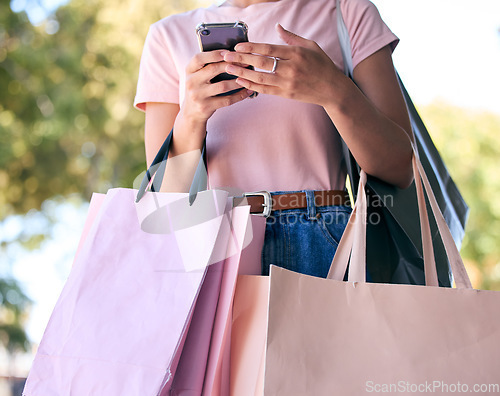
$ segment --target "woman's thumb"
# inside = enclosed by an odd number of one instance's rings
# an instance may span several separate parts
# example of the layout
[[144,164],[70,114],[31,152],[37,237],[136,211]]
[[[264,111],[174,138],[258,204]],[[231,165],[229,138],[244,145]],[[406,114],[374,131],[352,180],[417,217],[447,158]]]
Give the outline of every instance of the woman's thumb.
[[280,23],[276,24],[276,29],[278,32],[281,38],[285,43],[289,45],[306,46],[309,40],[308,40],[289,31],[282,27]]

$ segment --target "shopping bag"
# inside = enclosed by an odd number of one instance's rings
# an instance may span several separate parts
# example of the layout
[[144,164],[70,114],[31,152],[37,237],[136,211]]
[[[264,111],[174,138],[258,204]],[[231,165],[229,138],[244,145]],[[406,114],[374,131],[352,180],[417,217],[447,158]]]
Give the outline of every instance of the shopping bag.
[[[242,259],[243,252],[249,249],[252,244],[259,241],[255,241],[255,232],[250,214],[250,207],[246,206],[244,209],[238,208],[233,208],[233,224],[242,224],[240,229],[236,255],[230,248],[224,263],[224,270],[210,346],[210,352],[204,380],[203,395],[220,396],[229,396],[230,376],[230,359],[231,337],[232,309],[238,273],[242,271],[241,265],[245,265],[246,258]],[[247,227],[245,233],[241,233],[244,229],[243,224]],[[240,220],[235,217],[239,216]]]
[[220,289],[222,277],[222,263],[218,263],[210,266],[208,270],[194,308],[193,316],[189,324],[186,336],[179,359],[179,362],[175,374],[169,384],[166,385],[162,391],[162,395],[201,395],[207,364],[211,337],[217,306],[217,301]]
[[[369,177],[367,185],[369,197],[368,203],[370,221],[367,228],[368,260],[368,268],[374,281],[409,284],[424,284],[422,248],[418,223],[418,213],[415,186],[413,185],[406,189],[400,189],[373,177]],[[456,244],[459,249],[465,233],[465,224],[467,220],[469,209],[447,169],[398,74],[401,90],[407,105],[413,132],[422,163],[426,172],[440,208]],[[352,78],[353,70],[350,37],[341,12],[340,0],[337,0],[337,28],[344,66],[345,74]],[[449,267],[436,224],[431,220],[431,227],[440,283],[444,286],[451,286]],[[358,182],[360,169],[344,142],[343,152],[350,181],[355,194]]]
[[233,316],[231,336],[231,351],[230,394],[236,396],[252,396],[263,395],[264,385],[264,371],[266,355],[266,341],[268,318],[269,288],[269,276],[240,275],[238,278],[233,307]]
[[[229,200],[226,210],[230,215],[221,227],[217,240],[228,245],[216,246],[214,253],[210,258],[210,266],[202,287],[186,337],[182,344],[182,353],[175,362],[178,368],[172,379],[163,389],[161,394],[192,395],[228,395],[229,385],[230,338],[232,306],[237,273],[254,273],[256,265],[251,262],[263,238],[255,238],[252,224],[259,222],[254,218],[250,218],[248,206],[243,208],[232,208],[232,200]],[[147,186],[151,184],[151,190],[159,191],[166,169],[166,161],[168,157],[172,136],[172,131],[167,137],[147,172],[139,189],[137,200],[144,199]],[[206,151],[204,142],[200,159],[193,178],[188,198],[189,206],[195,201],[199,192],[205,188],[207,183],[206,170]],[[146,215],[144,220],[149,230],[155,230],[160,223],[163,227],[171,221],[168,213],[182,211],[183,207],[177,207],[179,201],[163,207],[155,213],[153,221]],[[184,216],[183,221],[175,225],[170,223],[169,228],[182,229],[189,225],[199,223],[201,217],[206,219],[205,213],[195,213],[195,216]],[[186,198],[180,204],[186,206]],[[158,221],[160,217],[166,221]],[[240,269],[240,260],[243,264]],[[186,246],[188,252],[190,246]],[[258,267],[260,272],[260,261]]]
[[162,391],[162,395],[229,395],[229,372],[230,334],[231,311],[237,275],[239,270],[242,248],[247,245],[252,234],[252,228],[250,223],[249,206],[230,209],[229,227],[221,229],[217,240],[228,240],[225,258],[209,267],[200,292],[182,351],[179,364],[171,384],[166,386]]
[[206,156],[201,156],[189,194],[159,193],[172,138],[171,131],[148,171],[139,190],[113,189],[104,194],[93,195],[72,270],[52,315],[30,373],[24,394],[60,394],[183,395],[198,394],[227,395],[229,387],[229,369],[231,305],[242,251],[253,239],[248,205],[233,208],[233,201],[226,191],[203,191],[206,187]]
[[[193,232],[190,239],[188,228],[176,232],[151,234],[142,230],[135,201],[136,189],[111,189],[107,194],[73,266],[71,273],[51,316],[29,374],[24,395],[72,394],[77,395],[100,394],[142,395],[157,395],[175,373],[175,360],[186,331],[187,326],[219,233],[228,197],[225,191],[202,191],[192,206],[193,210],[200,206],[208,207],[207,200],[212,202],[212,209],[221,208],[220,212],[200,224],[189,227]],[[182,252],[189,244],[190,253]],[[173,194],[149,193],[159,196]],[[207,238],[196,239],[201,234]]]
[[[403,394],[416,393],[483,392],[490,393],[499,392],[500,342],[500,320],[496,314],[500,300],[500,292],[473,290],[451,234],[444,220],[418,157],[413,161],[421,222],[426,278],[427,286],[366,283],[366,221],[367,205],[365,192],[366,174],[361,174],[357,200],[351,218],[337,250],[329,275],[330,279],[313,278],[276,267],[271,267],[265,378],[265,395],[356,395],[375,392]],[[422,184],[421,178],[446,250],[457,288],[453,289],[439,287]],[[348,263],[349,282],[342,281]]]
[[[172,364],[175,369],[170,380],[163,387],[160,395],[228,395],[229,381],[230,325],[232,300],[242,252],[253,240],[252,225],[250,221],[249,206],[233,207],[233,202],[230,197],[226,203],[225,211],[214,248],[209,259],[209,266],[198,297],[196,301],[192,318],[187,327],[187,332],[178,349],[179,353]],[[166,227],[178,231],[192,225],[202,219],[211,219],[215,215],[206,210],[207,204],[199,205],[204,199],[204,193],[197,192],[196,202],[200,208],[206,207],[201,213],[188,208],[191,204],[190,197],[186,194],[182,199],[165,205],[170,195],[146,196],[145,199],[154,200],[161,208],[154,213],[156,221],[151,222],[151,215],[143,215],[144,222],[149,230]],[[172,222],[169,213],[185,213],[180,223]],[[190,244],[184,245],[188,256],[192,254]],[[208,238],[204,231],[199,238]]]
[[106,195],[98,193],[93,193],[90,201],[85,222],[75,254],[74,260],[76,260],[81,249],[93,224],[95,219],[99,212]]

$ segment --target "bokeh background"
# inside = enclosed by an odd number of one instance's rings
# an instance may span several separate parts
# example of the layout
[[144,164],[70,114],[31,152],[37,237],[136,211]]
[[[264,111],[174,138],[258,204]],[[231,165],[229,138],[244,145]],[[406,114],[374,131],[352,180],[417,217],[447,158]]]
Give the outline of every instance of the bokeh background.
[[[127,0],[1,0],[0,7],[0,395],[18,394],[53,307],[68,275],[92,192],[106,192],[109,187],[131,187],[134,180],[145,168],[143,128],[144,115],[132,107],[142,46],[150,24],[163,17],[209,3],[193,0],[151,1]],[[461,252],[475,288],[500,290],[500,176],[498,172],[500,149],[497,136],[500,132],[500,2],[496,0],[408,0],[374,0],[384,20],[402,40],[394,55],[395,64],[450,171],[470,207],[470,215]]]

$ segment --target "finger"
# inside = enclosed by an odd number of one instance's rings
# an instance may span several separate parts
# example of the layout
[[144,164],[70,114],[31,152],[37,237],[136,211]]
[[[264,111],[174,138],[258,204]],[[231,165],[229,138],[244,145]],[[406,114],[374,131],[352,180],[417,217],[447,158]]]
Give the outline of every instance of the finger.
[[274,62],[274,58],[264,56],[251,54],[232,52],[228,52],[224,57],[224,61],[228,63],[232,63],[242,67],[242,64],[250,65],[256,68],[264,70],[271,70],[273,66]]
[[251,92],[256,92],[264,94],[273,95],[280,95],[282,91],[278,86],[260,84],[241,78],[236,79],[236,83],[243,87]]
[[[198,86],[196,89],[188,90],[186,96],[194,103],[209,103],[213,98],[225,93],[233,91],[238,91],[238,92],[242,90],[242,86],[235,82],[235,78],[231,80],[226,80],[214,83],[209,83]],[[209,107],[215,110],[216,107],[212,104]]]
[[224,96],[217,96],[210,99],[215,108],[227,107],[233,104],[241,101],[250,97],[253,92],[246,89],[243,89],[233,94]]
[[220,62],[208,64],[201,69],[195,74],[192,75],[192,79],[199,84],[209,84],[212,79],[218,75],[226,72],[225,67],[226,69],[227,63],[223,61]]
[[236,65],[241,67],[248,68],[250,65],[249,64],[241,63],[235,63]]
[[[207,65],[195,73],[186,76],[186,92],[189,92],[191,96],[197,100],[201,98],[207,98],[218,94],[222,92],[221,90],[217,91],[217,87],[215,88],[212,86],[214,85],[211,81],[220,74],[225,73],[225,67],[228,63],[223,62],[213,63]],[[234,85],[234,80],[232,86],[228,87],[228,91],[232,88],[236,89],[238,85]]]
[[241,85],[236,82],[236,79],[232,79],[230,80],[226,80],[210,84],[209,85],[206,89],[206,95],[209,96],[215,96],[229,92],[235,90],[241,89],[242,87]]
[[217,62],[221,62],[224,58],[225,53],[229,51],[225,50],[216,50],[214,51],[210,51],[197,53],[191,60],[188,64],[186,68],[186,73],[194,73],[200,70],[205,67],[205,65]]
[[277,85],[278,79],[277,75],[273,73],[267,73],[239,67],[235,65],[230,64],[225,67],[226,72],[230,74],[261,85]]
[[269,57],[277,57],[281,59],[291,59],[292,54],[289,45],[279,45],[260,43],[256,43],[246,42],[244,43],[240,43],[236,45],[235,50],[236,52],[241,53],[253,54],[262,55]]

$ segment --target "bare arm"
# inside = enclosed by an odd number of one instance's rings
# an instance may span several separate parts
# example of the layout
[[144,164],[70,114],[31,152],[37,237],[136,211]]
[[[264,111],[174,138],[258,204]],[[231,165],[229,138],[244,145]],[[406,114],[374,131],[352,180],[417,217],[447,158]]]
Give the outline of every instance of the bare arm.
[[[180,105],[171,103],[154,103],[148,102],[146,106],[145,138],[146,158],[148,166],[150,166],[160,147],[171,130],[174,126],[180,110]],[[187,192],[189,190],[194,173],[200,157],[200,152],[198,147],[188,150],[176,155],[173,151],[178,146],[182,146],[183,141],[178,138],[178,145],[172,144],[171,150],[162,184],[161,191],[176,192]]]
[[360,63],[353,71],[353,78],[356,83],[357,87],[349,80],[345,81],[345,90],[339,90],[339,98],[324,106],[326,110],[340,131],[347,131],[342,135],[351,151],[362,168],[368,173],[403,188],[408,186],[413,179],[411,165],[412,151],[409,138],[413,139],[407,108],[395,73],[392,61],[390,48],[386,46]]
[[275,45],[252,43],[239,44],[236,48],[237,53],[226,53],[225,58],[226,62],[250,64],[257,68],[271,70],[274,56],[280,58],[276,72],[272,74],[244,69],[235,65],[228,65],[225,70],[238,76],[237,82],[249,89],[264,93],[277,95],[323,106],[336,126],[362,168],[368,173],[400,187],[407,187],[412,182],[411,159],[411,146],[409,138],[412,134],[406,106],[395,74],[389,47],[382,49],[361,62],[354,70],[354,83],[340,71],[315,42],[305,39],[287,31],[278,25],[277,30],[287,45]]
[[179,111],[179,105],[171,103],[153,103],[151,102],[146,104],[145,131],[145,138],[146,160],[149,167],[166,137],[173,127],[176,118]]

